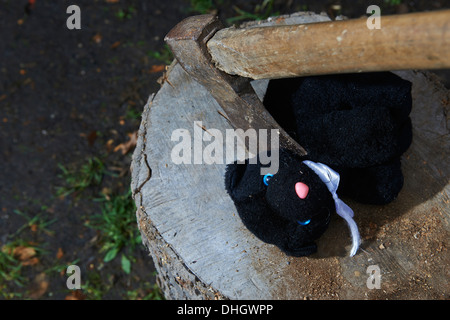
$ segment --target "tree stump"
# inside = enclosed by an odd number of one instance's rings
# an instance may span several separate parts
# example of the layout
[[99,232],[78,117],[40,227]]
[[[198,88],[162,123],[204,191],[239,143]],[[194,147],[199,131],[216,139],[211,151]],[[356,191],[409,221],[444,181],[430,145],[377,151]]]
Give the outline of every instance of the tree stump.
[[[318,241],[318,253],[308,257],[296,258],[287,256],[274,246],[261,242],[244,227],[230,198],[224,189],[224,175],[226,164],[174,164],[171,157],[172,148],[180,142],[171,140],[174,130],[184,129],[191,137],[208,134],[207,130],[213,128],[223,133],[233,128],[222,115],[221,108],[205,89],[189,77],[179,64],[174,61],[159,92],[151,96],[145,107],[132,162],[132,189],[137,208],[137,218],[143,241],[150,253],[158,272],[157,281],[167,299],[449,299],[448,272],[449,259],[448,246],[450,223],[449,194],[450,160],[449,117],[450,94],[431,74],[413,71],[395,72],[413,83],[413,144],[401,160],[406,183],[397,200],[387,206],[368,206],[344,199],[353,208],[362,239],[361,249],[352,259],[347,255],[352,242],[344,220],[334,215],[327,231]],[[300,14],[264,23],[303,23],[327,20],[324,15]],[[262,98],[267,81],[260,80],[253,83]],[[201,121],[203,129],[199,128],[195,121]],[[211,143],[204,141],[203,147]]]

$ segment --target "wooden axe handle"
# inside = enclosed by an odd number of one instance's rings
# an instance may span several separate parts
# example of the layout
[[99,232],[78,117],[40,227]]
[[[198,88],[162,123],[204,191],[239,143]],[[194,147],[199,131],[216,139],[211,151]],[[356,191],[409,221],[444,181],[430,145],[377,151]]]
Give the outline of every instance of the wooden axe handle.
[[381,16],[381,29],[368,29],[366,18],[298,25],[287,25],[263,27],[253,27],[241,29],[230,28],[220,30],[206,43],[210,54],[217,68],[231,75],[237,75],[253,79],[280,78],[311,75],[413,69],[433,69],[450,68],[450,10],[390,16]]

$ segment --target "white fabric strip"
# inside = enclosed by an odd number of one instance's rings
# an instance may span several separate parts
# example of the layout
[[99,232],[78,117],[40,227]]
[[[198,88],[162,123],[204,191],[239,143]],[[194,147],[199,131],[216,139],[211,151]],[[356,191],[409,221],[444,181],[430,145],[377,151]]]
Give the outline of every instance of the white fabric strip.
[[324,164],[306,160],[302,163],[304,163],[315,172],[326,185],[332,195],[335,202],[336,210],[338,215],[345,219],[350,229],[352,238],[352,248],[350,254],[351,257],[355,255],[358,250],[360,243],[360,236],[357,225],[353,218],[354,214],[353,210],[340,199],[337,195],[337,190],[339,185],[340,179],[340,175],[335,171],[329,167]]

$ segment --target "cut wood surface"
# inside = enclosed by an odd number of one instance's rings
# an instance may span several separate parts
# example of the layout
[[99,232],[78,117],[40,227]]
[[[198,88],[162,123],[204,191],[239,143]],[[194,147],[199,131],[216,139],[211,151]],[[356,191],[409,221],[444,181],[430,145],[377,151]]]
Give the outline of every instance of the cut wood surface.
[[[363,205],[344,199],[352,207],[363,239],[361,249],[353,258],[348,257],[351,239],[344,221],[335,214],[329,228],[318,242],[318,253],[308,257],[296,258],[287,256],[274,246],[261,242],[248,231],[240,220],[233,203],[224,188],[224,175],[226,164],[174,164],[171,157],[172,148],[180,142],[170,140],[175,129],[184,129],[191,135],[208,135],[207,131],[197,130],[194,121],[201,121],[205,129],[217,129],[225,135],[226,129],[233,128],[219,112],[223,111],[206,89],[187,75],[180,65],[174,63],[167,80],[157,94],[151,96],[144,110],[136,148],[132,159],[132,189],[137,208],[137,219],[144,243],[148,248],[158,271],[158,281],[167,299],[449,299],[448,270],[449,261],[448,244],[450,227],[449,192],[450,163],[449,156],[450,145],[448,120],[450,93],[427,73],[409,71],[397,72],[400,76],[413,82],[413,111],[414,141],[402,161],[405,178],[405,185],[397,200],[390,205],[382,206]],[[381,289],[368,289],[366,269],[373,265],[379,266],[381,273]],[[264,94],[264,81],[254,82],[260,97]],[[301,15],[294,19],[296,24],[302,22]]]
[[416,69],[450,68],[450,10],[390,16],[381,16],[381,29],[371,29],[367,28],[367,18],[327,22],[321,18],[317,19],[320,23],[292,25],[291,21],[284,23],[281,16],[279,25],[238,28],[228,28],[218,31],[207,44],[210,54],[217,67],[228,74],[237,75],[253,79],[276,78],[337,73]]

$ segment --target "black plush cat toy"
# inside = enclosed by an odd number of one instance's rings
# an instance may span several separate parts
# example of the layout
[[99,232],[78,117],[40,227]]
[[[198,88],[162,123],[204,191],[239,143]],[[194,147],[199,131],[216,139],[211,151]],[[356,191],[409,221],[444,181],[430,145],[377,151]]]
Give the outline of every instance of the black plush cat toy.
[[261,176],[261,161],[251,165],[248,160],[243,164],[234,163],[227,166],[225,178],[226,189],[234,202],[240,217],[247,228],[263,241],[277,246],[287,254],[295,256],[305,256],[317,252],[317,245],[313,242],[322,235],[328,226],[331,215],[336,212],[348,222],[353,241],[351,256],[358,250],[360,238],[357,226],[353,218],[353,211],[337,195],[350,197],[360,202],[372,204],[387,204],[396,198],[403,185],[403,177],[400,166],[400,157],[408,149],[412,139],[412,130],[409,116],[412,106],[411,83],[391,73],[377,73],[324,76],[274,80],[270,81],[263,104],[282,127],[304,147],[309,154],[305,157],[300,157],[287,150],[279,150],[279,167],[278,172]]

